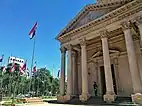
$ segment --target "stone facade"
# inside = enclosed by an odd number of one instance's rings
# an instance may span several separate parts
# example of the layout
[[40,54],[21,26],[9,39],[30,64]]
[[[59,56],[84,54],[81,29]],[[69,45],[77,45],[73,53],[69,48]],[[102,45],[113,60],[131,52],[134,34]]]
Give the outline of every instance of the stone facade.
[[[105,101],[110,102],[114,101],[117,96],[132,96],[132,100],[136,101],[137,96],[141,97],[142,89],[142,29],[142,0],[98,0],[96,4],[89,5],[84,8],[59,34],[56,39],[61,42],[61,67],[60,90],[60,95],[57,100],[64,102],[70,100],[74,96],[79,96],[81,101],[87,101],[90,96],[94,96],[93,89],[93,83],[96,82],[98,86],[98,96],[103,96]],[[67,94],[65,94],[65,60],[66,56],[65,54],[68,50],[67,85]]]

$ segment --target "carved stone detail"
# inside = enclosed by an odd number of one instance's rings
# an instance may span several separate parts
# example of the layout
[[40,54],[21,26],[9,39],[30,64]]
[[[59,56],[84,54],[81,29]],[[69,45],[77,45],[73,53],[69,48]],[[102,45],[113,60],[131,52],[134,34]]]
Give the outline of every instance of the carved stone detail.
[[135,21],[137,25],[138,25],[142,24],[142,16],[138,16],[138,18],[137,16]]
[[132,27],[131,22],[130,21],[126,21],[122,23],[121,23],[123,31],[124,30],[133,28]]
[[63,46],[62,45],[60,49],[61,53],[65,53],[66,52],[66,48]]
[[72,45],[70,44],[67,45],[67,50],[72,50]]
[[86,39],[84,38],[82,39],[80,39],[80,44],[81,46],[85,46],[86,44]]
[[134,41],[137,40],[141,39],[139,38],[141,37],[137,35],[133,35],[132,37]]
[[72,51],[72,56],[75,57],[76,57],[76,52],[74,51]]
[[109,35],[107,30],[104,30],[100,32],[101,39],[104,38],[108,37],[108,35]]

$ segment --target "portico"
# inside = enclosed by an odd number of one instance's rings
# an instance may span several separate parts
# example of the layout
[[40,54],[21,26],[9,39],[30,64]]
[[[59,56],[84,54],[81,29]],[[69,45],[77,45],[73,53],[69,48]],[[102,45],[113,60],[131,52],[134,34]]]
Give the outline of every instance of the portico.
[[[72,99],[74,96],[78,96],[82,102],[86,101],[91,97],[89,96],[94,96],[93,89],[93,82],[97,82],[98,88],[98,96],[103,96],[105,101],[110,102],[115,101],[116,96],[132,96],[132,100],[136,95],[138,93],[142,93],[142,69],[140,64],[142,64],[142,54],[141,50],[142,34],[142,1],[138,0],[132,0],[134,1],[128,0],[117,0],[112,2],[108,0],[108,1],[103,3],[98,0],[97,4],[87,5],[75,18],[56,38],[61,42],[61,59],[60,96],[57,97],[58,101],[65,102]],[[65,64],[66,52],[68,53],[67,72],[67,92],[65,95]]]

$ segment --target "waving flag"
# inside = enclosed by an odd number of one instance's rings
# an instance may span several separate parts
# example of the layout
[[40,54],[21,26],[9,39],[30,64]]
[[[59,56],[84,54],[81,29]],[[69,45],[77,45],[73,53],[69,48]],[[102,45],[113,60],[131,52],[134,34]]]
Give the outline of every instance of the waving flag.
[[3,66],[3,67],[2,71],[5,72],[6,70],[6,66]]
[[27,60],[26,60],[23,66],[20,66],[20,70],[21,74],[24,74],[25,73]]
[[30,37],[31,40],[35,35],[37,27],[37,21],[34,26],[32,28],[29,33]]
[[6,66],[1,66],[0,69],[3,73],[4,72],[6,71]]
[[33,69],[34,74],[37,70],[36,69],[36,61],[33,68]]
[[4,55],[3,54],[0,58],[0,62],[4,61],[3,60]]
[[16,70],[16,66],[14,62],[10,70],[10,73],[14,72]]

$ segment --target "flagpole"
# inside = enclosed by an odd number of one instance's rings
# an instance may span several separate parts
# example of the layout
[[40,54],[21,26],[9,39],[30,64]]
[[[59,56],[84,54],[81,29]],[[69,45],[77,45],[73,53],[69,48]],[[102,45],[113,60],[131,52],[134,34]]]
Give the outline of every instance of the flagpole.
[[[33,46],[32,61],[31,64],[31,74],[32,76],[32,71],[34,59],[35,52],[35,48],[36,38],[36,34],[33,39],[34,39]],[[31,79],[30,82],[29,91],[30,93],[31,87]]]
[[54,77],[54,65],[53,63],[52,74],[53,79]]

